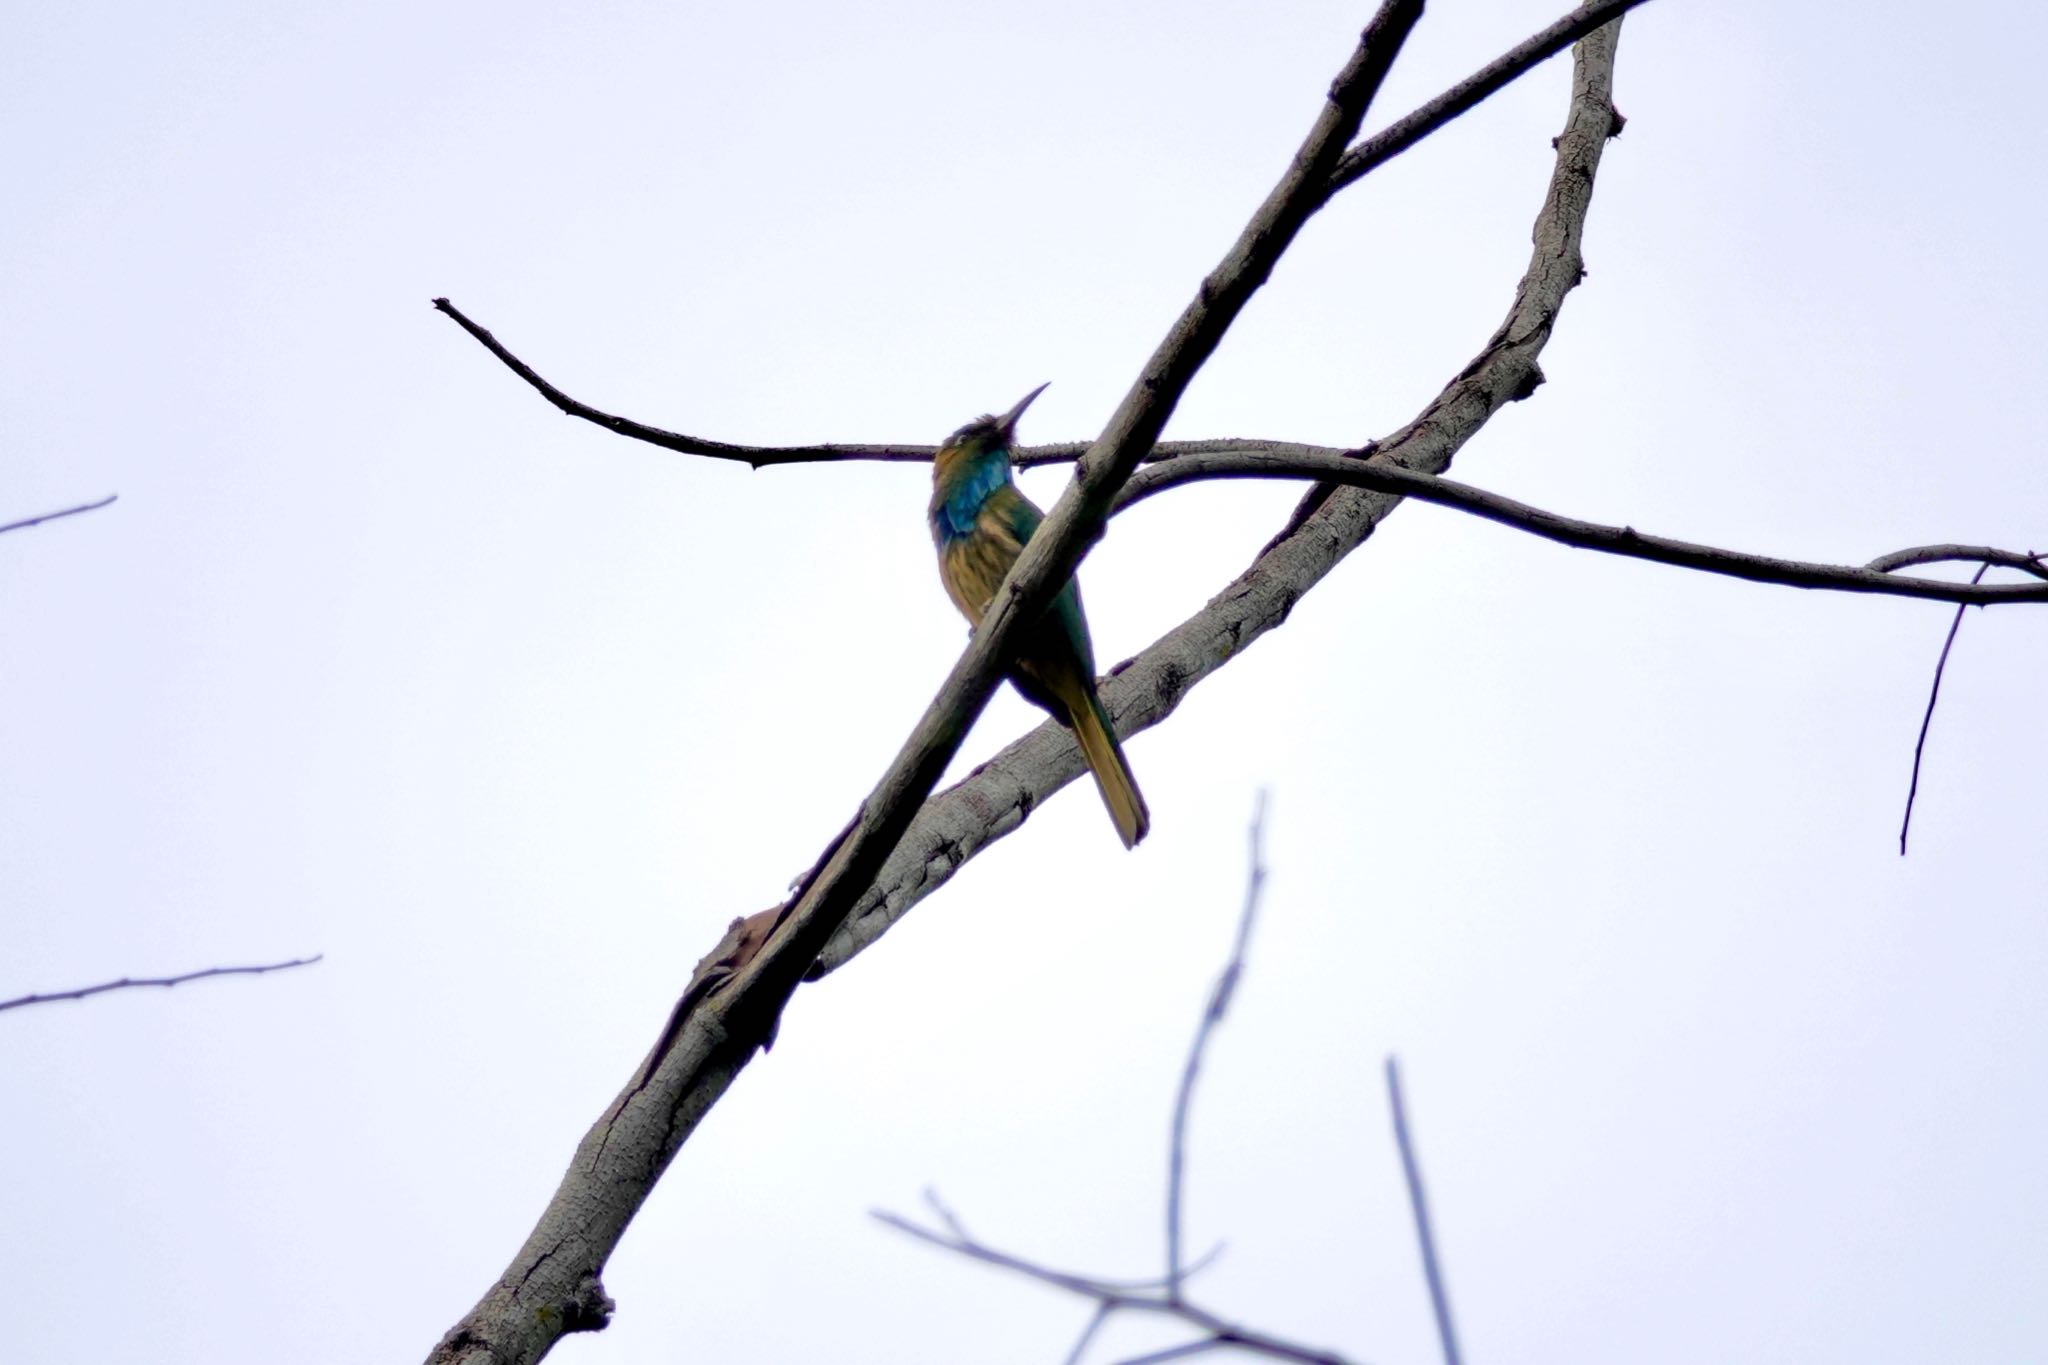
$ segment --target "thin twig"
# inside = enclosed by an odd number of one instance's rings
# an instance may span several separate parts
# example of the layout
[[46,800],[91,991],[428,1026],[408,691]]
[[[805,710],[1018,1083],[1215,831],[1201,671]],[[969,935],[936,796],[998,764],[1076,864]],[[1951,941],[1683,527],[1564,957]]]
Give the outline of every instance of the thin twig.
[[[1976,604],[2048,601],[2048,582],[1988,586],[1880,572],[1876,565],[1938,562],[1952,547],[1923,547],[1882,557],[1870,567],[1824,564],[1741,552],[1640,532],[1632,527],[1595,523],[1542,509],[1493,492],[1375,458],[1376,446],[1337,456],[1305,451],[1285,454],[1243,450],[1205,453],[1159,462],[1133,476],[1120,495],[1117,511],[1178,484],[1210,478],[1265,478],[1310,479],[1394,494],[1442,505],[1566,545],[1754,581],[1803,588]],[[2001,563],[2031,557],[1987,548],[1975,557]]]
[[1386,1060],[1385,1071],[1394,1128],[1416,1227],[1424,1270],[1446,1365],[1461,1365],[1447,1292],[1440,1268],[1422,1178],[1408,1128],[1397,1059],[1390,1055]]
[[1182,1073],[1172,1117],[1166,1209],[1167,1266],[1166,1291],[1168,1298],[1178,1300],[1186,1273],[1182,1265],[1183,1217],[1186,1135],[1195,1087],[1208,1041],[1225,1016],[1245,964],[1249,941],[1266,875],[1262,846],[1266,793],[1259,792],[1248,834],[1249,846],[1247,884],[1232,954],[1216,981],[1198,1027]]
[[1087,1351],[1100,1329],[1112,1314],[1113,1308],[1106,1302],[1098,1302],[1088,1321],[1062,1365],[1080,1365]]
[[31,527],[39,524],[96,510],[109,505],[117,500],[119,494],[111,494],[100,500],[0,525],[0,533]]
[[1863,566],[1874,571],[1886,572],[1909,566],[1948,562],[1973,563],[2017,569],[2043,579],[2048,579],[2048,556],[2039,553],[2006,551],[1995,547],[1954,544],[1942,544],[1906,548],[1880,556]]
[[1277,1358],[1331,1365],[1341,1358],[1231,1324],[1186,1300],[1185,1282],[1215,1255],[1187,1267],[1181,1260],[1181,1201],[1188,1124],[1194,1088],[1208,1040],[1224,1019],[1243,969],[1266,874],[1263,856],[1264,792],[1258,796],[1248,834],[1248,880],[1232,951],[1209,997],[1182,1075],[1173,1118],[1169,1165],[1167,1274],[1162,1280],[1131,1283],[1059,1270],[988,1247],[969,1235],[957,1215],[930,1189],[924,1199],[946,1231],[924,1228],[890,1212],[876,1210],[873,1216],[889,1226],[931,1244],[1096,1300],[1096,1312],[1068,1356],[1067,1365],[1077,1365],[1105,1321],[1121,1308],[1170,1314],[1209,1333],[1205,1338],[1134,1359],[1163,1362],[1231,1345]]
[[[433,306],[458,324],[504,364],[562,412],[590,422],[616,434],[686,454],[743,463],[755,468],[835,462],[864,462],[930,464],[939,446],[913,443],[830,443],[788,446],[759,446],[724,442],[661,428],[604,411],[563,392],[445,297],[432,300]],[[1157,442],[1144,458],[1150,462],[1184,455],[1243,450],[1266,450],[1284,453],[1305,451],[1341,454],[1342,448],[1255,438],[1210,438]],[[1011,462],[1021,467],[1073,462],[1088,451],[1091,443],[1069,441],[1016,448]]]
[[722,442],[666,430],[600,410],[572,397],[550,383],[443,296],[432,300],[433,307],[447,315],[494,355],[564,413],[593,423],[624,436],[687,454],[744,462],[754,467],[855,459],[930,463],[936,451],[936,446],[849,446],[829,444],[787,447],[759,447]]
[[[1967,607],[1958,604],[1947,632],[1935,669],[1928,700],[1915,744],[1909,788],[1899,838],[1900,857],[1906,856],[1909,831],[1921,772],[1924,748],[1931,725],[1946,664]],[[1978,583],[1992,564],[1988,557],[1972,577],[1972,584]]]
[[1645,0],[1602,0],[1579,8],[1523,42],[1477,72],[1348,151],[1331,176],[1328,188],[1331,195],[1403,152],[1586,35],[1616,19]]
[[1225,1339],[1212,1336],[1132,1357],[1125,1357],[1114,1365],[1160,1365],[1164,1362],[1188,1358],[1214,1350],[1222,1349],[1235,1344]]
[[274,963],[257,965],[218,966],[174,976],[158,978],[123,978],[73,990],[31,995],[0,1002],[0,1011],[49,1002],[82,999],[105,992],[138,987],[172,987],[199,979],[230,975],[258,975],[313,964],[323,960],[324,953],[309,957]]
[[965,1236],[951,1235],[921,1226],[895,1214],[878,1210],[871,1213],[879,1221],[918,1240],[1095,1301],[1107,1313],[1129,1310],[1173,1317],[1205,1332],[1219,1344],[1234,1345],[1261,1355],[1313,1365],[1350,1365],[1344,1357],[1272,1336],[1228,1321],[1186,1299],[1145,1291],[1158,1287],[1156,1281],[1144,1289],[1127,1288],[1116,1282],[1054,1269],[999,1250]]

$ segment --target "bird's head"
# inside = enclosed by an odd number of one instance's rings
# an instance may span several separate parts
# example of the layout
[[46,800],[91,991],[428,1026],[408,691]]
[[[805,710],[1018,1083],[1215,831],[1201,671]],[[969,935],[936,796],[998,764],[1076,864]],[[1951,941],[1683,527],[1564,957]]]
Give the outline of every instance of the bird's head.
[[1006,460],[1013,445],[1016,426],[1023,413],[1050,383],[1033,389],[1004,414],[981,416],[961,427],[949,437],[939,453],[937,462],[941,471],[965,463],[976,463],[991,455],[1000,455]]

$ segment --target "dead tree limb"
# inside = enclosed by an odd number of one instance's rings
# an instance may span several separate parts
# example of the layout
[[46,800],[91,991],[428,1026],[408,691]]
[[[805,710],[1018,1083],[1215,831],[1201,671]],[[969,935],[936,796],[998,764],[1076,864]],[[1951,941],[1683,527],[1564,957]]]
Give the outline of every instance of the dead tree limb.
[[527,1362],[540,1360],[565,1333],[605,1326],[612,1307],[599,1275],[616,1241],[697,1121],[771,1033],[783,1005],[878,875],[996,685],[1022,626],[1035,620],[1104,526],[1115,494],[1153,445],[1180,396],[1310,216],[1328,199],[1327,179],[1357,130],[1421,8],[1420,0],[1386,0],[1332,86],[1317,121],[1283,176],[1160,344],[1012,570],[961,659],[863,807],[807,874],[767,943],[688,1013],[665,1058],[657,1052],[587,1134],[547,1209],[507,1270],[429,1355],[430,1362]]
[[[1580,240],[1604,146],[1613,124],[1610,98],[1616,24],[1589,37],[1576,48],[1572,103],[1565,130],[1556,140],[1554,173],[1533,227],[1531,259],[1503,322],[1472,360],[1406,425],[1377,445],[1375,465],[1434,474],[1443,470],[1497,410],[1532,393],[1542,380],[1538,361],[1565,300],[1582,276]],[[1124,736],[1155,726],[1171,715],[1190,690],[1285,620],[1297,602],[1368,538],[1402,500],[1398,495],[1347,486],[1311,496],[1244,571],[1188,619],[1113,669],[1100,692]],[[844,964],[988,846],[1019,828],[1042,802],[1085,770],[1077,748],[1057,723],[1048,722],[1008,746],[952,788],[930,800],[812,972],[819,976]]]

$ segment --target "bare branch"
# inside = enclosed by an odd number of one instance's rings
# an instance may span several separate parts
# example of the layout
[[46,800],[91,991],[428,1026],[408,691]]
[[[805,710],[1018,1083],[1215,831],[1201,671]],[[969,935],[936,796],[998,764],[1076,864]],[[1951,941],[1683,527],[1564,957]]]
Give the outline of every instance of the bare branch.
[[924,1197],[947,1231],[939,1233],[882,1210],[873,1212],[877,1219],[920,1240],[1095,1300],[1096,1310],[1067,1359],[1067,1365],[1077,1365],[1104,1322],[1121,1308],[1166,1313],[1205,1330],[1206,1337],[1130,1359],[1123,1364],[1179,1359],[1230,1346],[1284,1359],[1332,1364],[1340,1358],[1231,1324],[1188,1301],[1183,1286],[1198,1267],[1182,1267],[1181,1201],[1187,1129],[1194,1087],[1208,1040],[1224,1019],[1242,973],[1266,873],[1262,849],[1265,797],[1260,793],[1249,829],[1247,889],[1231,953],[1210,995],[1181,1078],[1173,1117],[1167,1207],[1167,1274],[1160,1281],[1132,1284],[1061,1271],[994,1249],[972,1238],[952,1210],[929,1189]]
[[1904,567],[1947,562],[1972,563],[2017,569],[2043,579],[2048,579],[2048,556],[2030,552],[2025,553],[2002,550],[1995,547],[1952,544],[1918,546],[1895,551],[1872,560],[1864,568],[1886,573]]
[[119,494],[111,494],[100,500],[0,525],[0,533],[22,529],[47,522],[96,510],[109,505],[117,500]]
[[[1532,229],[1532,254],[1505,318],[1478,354],[1405,426],[1378,446],[1379,462],[1426,473],[1441,471],[1500,408],[1532,393],[1542,380],[1538,361],[1567,298],[1583,277],[1579,243],[1611,121],[1609,95],[1618,25],[1590,36],[1578,48],[1571,112],[1555,147],[1554,175]],[[1369,537],[1402,500],[1398,496],[1359,488],[1339,488],[1305,508],[1206,606],[1111,672],[1100,695],[1126,737],[1165,721],[1192,689],[1286,619],[1296,603]],[[1044,801],[1084,771],[1078,751],[1057,723],[1045,722],[927,805],[813,972],[820,975],[843,965],[949,880],[965,863],[1023,825]]]
[[[1143,458],[1153,466],[1132,476],[1114,504],[1117,511],[1181,483],[1226,477],[1308,479],[1411,496],[1486,518],[1563,544],[1718,574],[1802,588],[1871,593],[1980,604],[2048,600],[2048,589],[1995,585],[1989,588],[1893,574],[1899,568],[1945,562],[1987,563],[2017,569],[2048,582],[2048,565],[2040,554],[1957,544],[1928,545],[1890,552],[1861,567],[1817,564],[1705,546],[1551,513],[1495,493],[1365,457],[1374,453],[1258,439],[1231,438],[1155,444]],[[526,365],[444,298],[435,303],[559,408],[624,435],[686,453],[746,462],[754,467],[839,460],[928,463],[937,447],[913,445],[740,446],[672,432],[608,414],[568,397]],[[1018,451],[1016,463],[1034,465],[1071,461],[1087,450],[1075,442]],[[51,515],[56,517],[104,505],[111,500]],[[1582,22],[1572,17],[1544,33]]]
[[1265,794],[1259,793],[1249,831],[1247,886],[1232,953],[1216,982],[1198,1027],[1182,1074],[1172,1117],[1166,1214],[1167,1263],[1166,1292],[1169,1299],[1179,1299],[1186,1274],[1182,1265],[1183,1216],[1182,1211],[1187,1127],[1196,1083],[1208,1040],[1224,1018],[1243,969],[1266,873],[1262,852]]
[[761,447],[721,442],[674,432],[601,411],[566,394],[533,370],[445,297],[433,299],[433,307],[447,315],[562,412],[628,437],[687,454],[744,462],[755,468],[771,465],[855,459],[930,463],[937,446],[869,446],[823,445],[788,447]]
[[[1645,0],[1601,0],[1580,7],[1520,44],[1484,68],[1347,152],[1333,173],[1327,190],[1332,195],[1401,153],[1572,44],[1626,13]],[[1618,114],[1614,133],[1620,131]]]
[[123,978],[73,990],[29,995],[0,1002],[0,1011],[55,1001],[78,1000],[102,993],[137,987],[172,987],[195,980],[226,975],[259,975],[317,963],[323,960],[324,953],[309,957],[267,964],[219,966],[168,977],[154,978]]
[[[436,298],[432,305],[451,318],[502,362],[564,413],[587,420],[614,433],[682,453],[744,463],[754,468],[842,461],[929,464],[938,449],[936,445],[908,443],[870,444],[831,443],[801,446],[759,446],[729,443],[667,430],[603,411],[570,396],[542,376],[446,298]],[[1142,458],[1149,461],[1184,455],[1245,450],[1266,450],[1282,453],[1316,452],[1341,455],[1340,448],[1253,438],[1213,438],[1156,443]],[[1064,442],[1019,448],[1011,453],[1013,465],[1034,466],[1073,462],[1089,450],[1088,442]]]
[[1210,452],[1165,460],[1135,474],[1119,498],[1118,511],[1177,484],[1208,478],[1302,478],[1398,494],[1453,508],[1563,544],[1748,580],[1811,589],[1886,595],[1980,605],[2048,601],[2048,582],[1983,586],[1887,573],[1874,566],[1937,562],[1962,556],[2038,570],[2038,557],[1985,547],[1981,555],[1960,546],[1923,547],[1883,556],[1870,567],[1820,564],[1729,550],[1566,517],[1483,489],[1400,466],[1383,450],[1371,447],[1337,456],[1308,452],[1283,455],[1253,450]]
[[[1931,725],[1946,664],[1967,608],[1960,604],[1956,609],[1940,652],[1930,689],[1930,693],[1916,740],[1908,792],[1899,838],[1900,857],[1906,856],[1908,836],[1921,772],[1924,748]],[[1988,560],[1973,574],[1972,584],[1977,584],[1992,565]]]
[[1080,1365],[1089,1347],[1102,1326],[1111,1317],[1112,1309],[1106,1304],[1098,1302],[1087,1323],[1065,1360],[1064,1365]]
[[1275,1358],[1304,1362],[1308,1365],[1350,1365],[1343,1356],[1299,1345],[1228,1321],[1182,1298],[1124,1288],[1115,1282],[1053,1269],[999,1250],[961,1234],[948,1235],[919,1225],[887,1211],[874,1211],[873,1218],[918,1240],[1095,1301],[1099,1317],[1126,1310],[1169,1316],[1208,1333],[1204,1347],[1230,1345]]
[[1208,1337],[1121,1360],[1115,1365],[1160,1365],[1164,1362],[1188,1358],[1211,1351],[1228,1348],[1232,1343],[1217,1337]]
[[762,949],[692,1011],[669,1054],[641,1084],[629,1084],[587,1135],[550,1204],[504,1274],[429,1355],[433,1361],[538,1361],[567,1331],[600,1329],[612,1311],[598,1274],[628,1222],[695,1124],[768,1035],[787,1000],[884,866],[999,680],[1023,628],[1035,622],[1108,520],[1111,499],[1155,441],[1183,391],[1321,201],[1320,186],[1355,131],[1420,10],[1420,0],[1386,0],[1333,85],[1316,124],[1275,188],[1168,333],[1014,566],[959,661],[873,792],[801,884],[780,927]]
[[1460,1365],[1460,1357],[1445,1284],[1441,1272],[1422,1179],[1408,1127],[1397,1058],[1389,1055],[1384,1066],[1393,1125],[1417,1232],[1417,1237],[1437,1328],[1446,1365]]

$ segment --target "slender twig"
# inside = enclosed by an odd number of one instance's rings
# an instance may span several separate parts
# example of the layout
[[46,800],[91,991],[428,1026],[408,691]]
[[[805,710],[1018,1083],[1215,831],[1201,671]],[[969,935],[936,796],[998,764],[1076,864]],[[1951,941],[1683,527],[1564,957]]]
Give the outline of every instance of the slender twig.
[[[431,302],[559,410],[626,437],[690,455],[743,463],[758,468],[831,462],[930,463],[939,446],[913,443],[831,443],[789,446],[760,446],[731,443],[669,430],[604,411],[571,396],[544,377],[445,297]],[[1287,453],[1304,451],[1342,454],[1342,448],[1255,438],[1209,438],[1158,442],[1143,456],[1149,462],[1185,455],[1242,450],[1267,450]],[[1012,452],[1013,465],[1038,466],[1073,462],[1088,451],[1090,443],[1072,441],[1021,447]]]
[[1108,1303],[1098,1302],[1078,1338],[1065,1359],[1063,1365],[1080,1365],[1089,1347],[1100,1330],[1114,1311]]
[[1601,0],[1575,10],[1513,48],[1492,63],[1348,151],[1331,175],[1328,189],[1331,195],[1376,169],[1586,35],[1615,20],[1645,0]]
[[1461,1365],[1447,1291],[1441,1271],[1422,1178],[1409,1131],[1397,1059],[1390,1055],[1385,1062],[1385,1073],[1394,1130],[1416,1228],[1419,1247],[1443,1354],[1446,1365]]
[[[1909,831],[1922,767],[1923,753],[1934,713],[1945,668],[1967,607],[1958,604],[1949,626],[1935,669],[1928,699],[1914,748],[1911,776],[1899,837],[1900,857],[1906,856]],[[1992,564],[1988,558],[1973,575],[1972,584],[1978,583]]]
[[1132,1309],[1169,1314],[1206,1332],[1203,1338],[1132,1359],[1138,1361],[1168,1361],[1232,1345],[1277,1358],[1328,1364],[1340,1358],[1229,1323],[1187,1300],[1186,1281],[1215,1255],[1188,1267],[1182,1264],[1181,1208],[1188,1126],[1194,1089],[1207,1043],[1224,1019],[1244,967],[1266,874],[1263,852],[1264,792],[1258,798],[1248,832],[1247,886],[1231,953],[1211,992],[1182,1073],[1172,1122],[1167,1207],[1167,1273],[1161,1280],[1132,1283],[1062,1271],[997,1250],[975,1240],[952,1210],[929,1189],[924,1197],[945,1231],[927,1229],[886,1211],[874,1211],[876,1219],[918,1239],[1095,1300],[1096,1310],[1067,1359],[1067,1365],[1077,1365],[1104,1322],[1118,1310]]
[[1208,1337],[1136,1356],[1123,1358],[1114,1365],[1162,1365],[1166,1362],[1188,1358],[1215,1350],[1224,1349],[1236,1344],[1221,1337]]
[[756,468],[769,465],[807,463],[853,459],[930,463],[937,446],[854,446],[830,444],[786,447],[761,447],[722,442],[671,431],[603,411],[568,395],[537,373],[445,297],[432,299],[433,307],[447,315],[500,360],[565,414],[586,420],[621,435],[686,454],[744,462]]
[[1863,567],[1875,571],[1886,572],[1905,567],[1946,562],[1973,563],[2017,569],[2043,579],[2048,579],[2048,554],[2007,551],[1995,547],[1954,544],[1941,544],[1906,548],[1880,556]]
[[1247,884],[1232,953],[1215,983],[1192,1042],[1180,1080],[1172,1118],[1166,1207],[1167,1297],[1177,1300],[1186,1273],[1182,1266],[1183,1218],[1186,1136],[1194,1092],[1208,1041],[1225,1016],[1243,969],[1266,874],[1262,846],[1266,794],[1258,795],[1248,835],[1249,847]]
[[[1309,479],[1401,495],[1446,506],[1563,544],[1753,581],[1803,588],[1976,604],[2048,601],[2048,583],[1985,585],[1899,575],[1874,568],[1798,561],[1719,548],[1587,521],[1538,508],[1503,495],[1375,458],[1376,446],[1337,456],[1311,452],[1281,454],[1258,451],[1211,452],[1163,461],[1135,474],[1119,497],[1118,511],[1175,485],[1208,478],[1268,478]],[[1957,547],[1922,547],[1885,556],[1872,564],[1937,562]],[[1974,557],[2002,562],[2027,559],[2017,552],[1990,550]]]
[[[1301,201],[1310,213],[1348,186],[1414,145],[1582,38],[1647,0],[1598,0],[1572,11],[1448,90],[1337,157],[1323,184]],[[564,413],[595,423],[618,434],[688,454],[744,462],[754,467],[846,460],[929,462],[937,448],[932,446],[909,444],[826,444],[768,447],[723,442],[671,431],[605,412],[571,397],[538,374],[444,297],[433,299],[433,306],[446,314]],[[1077,444],[1018,451],[1017,464],[1037,464],[1077,458],[1086,448]],[[1161,457],[1175,452],[1169,447],[1160,447]]]
[[1094,1301],[1101,1312],[1136,1311],[1175,1318],[1205,1332],[1213,1345],[1233,1345],[1263,1355],[1315,1365],[1349,1365],[1341,1355],[1304,1346],[1231,1322],[1185,1299],[1119,1287],[1117,1283],[1050,1268],[960,1235],[950,1235],[917,1224],[896,1214],[878,1210],[871,1213],[878,1221],[916,1239],[988,1265],[992,1265]]
[[119,494],[111,494],[100,500],[0,525],[0,533],[31,527],[39,524],[96,510],[109,505],[117,500]]
[[259,965],[218,966],[174,976],[157,978],[123,978],[73,990],[29,995],[0,1002],[0,1011],[49,1002],[82,999],[105,992],[138,987],[172,987],[191,981],[218,976],[237,975],[257,975],[318,963],[325,954],[316,954],[310,957]]

